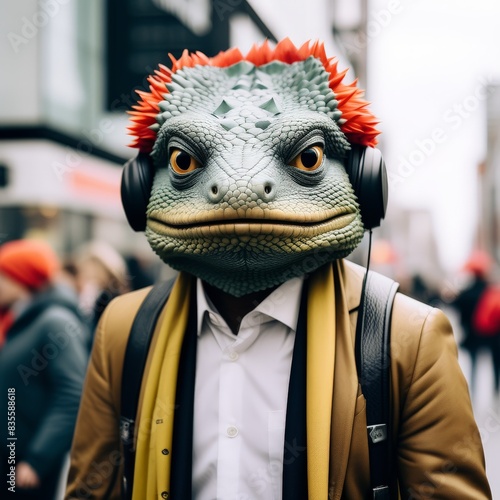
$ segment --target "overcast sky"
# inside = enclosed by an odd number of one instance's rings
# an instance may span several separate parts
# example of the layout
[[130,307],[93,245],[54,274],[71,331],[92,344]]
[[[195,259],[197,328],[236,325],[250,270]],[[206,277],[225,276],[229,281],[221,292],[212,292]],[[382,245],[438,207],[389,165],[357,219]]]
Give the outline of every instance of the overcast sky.
[[455,270],[467,256],[474,239],[477,216],[476,196],[477,190],[476,174],[478,163],[486,157],[486,91],[489,84],[500,83],[500,2],[496,0],[371,0],[368,33],[369,65],[368,97],[373,103],[372,108],[382,121],[380,127],[383,133],[381,146],[392,174],[390,210],[395,210],[401,207],[428,207],[433,212],[442,262],[448,270]]

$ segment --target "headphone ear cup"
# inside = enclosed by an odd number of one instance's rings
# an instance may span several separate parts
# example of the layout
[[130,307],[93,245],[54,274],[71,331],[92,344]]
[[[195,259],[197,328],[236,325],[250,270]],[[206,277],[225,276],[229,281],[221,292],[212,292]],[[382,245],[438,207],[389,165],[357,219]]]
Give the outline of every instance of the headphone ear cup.
[[366,230],[369,230],[379,226],[386,213],[388,197],[388,186],[386,166],[379,149],[357,145],[352,145],[346,164],[346,169],[358,200],[360,207],[362,220]]
[[131,227],[136,231],[144,231],[146,227],[146,223],[147,219],[146,212],[154,176],[154,167],[150,155],[145,153],[139,153],[136,157],[126,162],[122,173],[121,184],[121,198],[126,217]]

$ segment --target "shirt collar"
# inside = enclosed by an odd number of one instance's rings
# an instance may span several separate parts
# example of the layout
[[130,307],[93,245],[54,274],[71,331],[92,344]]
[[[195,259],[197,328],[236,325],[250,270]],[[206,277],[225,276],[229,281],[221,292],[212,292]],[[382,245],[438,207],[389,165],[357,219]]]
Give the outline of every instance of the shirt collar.
[[[267,297],[252,311],[248,314],[260,313],[284,324],[292,330],[296,330],[300,306],[304,277],[300,276],[292,279],[282,284]],[[219,314],[209,298],[206,294],[201,280],[197,278],[197,332],[199,336],[201,334],[205,314],[212,313]]]
[[287,326],[292,330],[296,331],[301,299],[302,286],[304,278],[301,276],[292,279],[282,284],[267,297],[255,308],[253,312],[259,312],[271,318],[279,321]]

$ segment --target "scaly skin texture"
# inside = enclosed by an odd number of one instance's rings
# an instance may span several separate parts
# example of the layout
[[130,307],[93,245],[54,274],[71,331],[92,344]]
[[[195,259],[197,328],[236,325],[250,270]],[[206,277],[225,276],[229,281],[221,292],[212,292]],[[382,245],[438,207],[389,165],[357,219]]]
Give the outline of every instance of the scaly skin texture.
[[[327,262],[347,256],[359,243],[364,231],[357,201],[342,162],[350,146],[339,126],[341,116],[324,67],[316,58],[311,58],[291,64],[274,62],[258,67],[246,61],[224,68],[201,66],[179,70],[173,76],[158,116],[158,131],[152,154],[157,169],[148,208],[147,238],[157,254],[175,269],[187,271],[232,295],[239,296],[278,285],[293,277],[311,272]],[[315,144],[325,148],[321,166],[311,171],[295,167],[294,158]],[[174,150],[184,151],[196,160],[196,169],[186,173],[175,173],[170,157]]]

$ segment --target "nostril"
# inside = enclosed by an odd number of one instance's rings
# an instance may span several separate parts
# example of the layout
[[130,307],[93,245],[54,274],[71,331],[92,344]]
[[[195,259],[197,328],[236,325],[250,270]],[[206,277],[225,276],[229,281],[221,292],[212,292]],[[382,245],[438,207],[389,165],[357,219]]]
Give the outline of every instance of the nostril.
[[274,200],[277,194],[278,188],[275,181],[273,179],[265,178],[258,178],[253,180],[249,187],[252,192],[260,201],[268,203]]
[[206,187],[206,196],[210,203],[219,203],[224,196],[227,191],[227,186],[223,183],[216,181],[212,181]]

